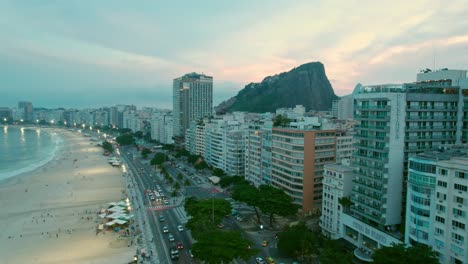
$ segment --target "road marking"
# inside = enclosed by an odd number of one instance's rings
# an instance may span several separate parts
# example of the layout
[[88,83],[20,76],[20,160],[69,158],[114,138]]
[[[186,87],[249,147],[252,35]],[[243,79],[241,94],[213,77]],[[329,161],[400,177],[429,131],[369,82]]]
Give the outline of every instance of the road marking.
[[161,205],[157,206],[150,206],[149,205],[148,210],[158,211],[159,210],[164,210],[173,208],[172,206],[164,205]]

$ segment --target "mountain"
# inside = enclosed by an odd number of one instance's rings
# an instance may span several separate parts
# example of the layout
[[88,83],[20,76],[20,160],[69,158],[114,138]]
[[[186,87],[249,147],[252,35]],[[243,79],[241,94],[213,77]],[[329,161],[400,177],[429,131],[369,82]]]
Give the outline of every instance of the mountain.
[[290,71],[267,77],[260,83],[250,83],[235,96],[226,101],[222,102],[217,108],[218,113],[237,111],[258,112],[258,113],[269,112],[275,112],[276,109],[286,107],[290,108],[299,105],[305,106],[306,110],[327,110],[331,109],[332,101],[337,98],[329,81],[325,73],[324,65],[319,62],[311,62],[295,68]]

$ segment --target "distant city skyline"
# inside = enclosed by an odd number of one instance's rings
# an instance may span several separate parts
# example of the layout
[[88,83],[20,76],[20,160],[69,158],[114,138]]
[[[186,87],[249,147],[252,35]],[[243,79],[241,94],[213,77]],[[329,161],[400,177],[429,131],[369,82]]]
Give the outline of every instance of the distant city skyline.
[[352,2],[276,1],[260,1],[202,1],[182,3],[169,3],[154,1],[139,1],[137,5],[124,1],[44,1],[40,2],[4,1],[0,2],[0,106],[15,107],[18,101],[31,101],[35,107],[49,107],[82,108],[130,104],[172,109],[172,79],[187,73],[196,72],[213,76],[213,105],[233,96],[248,83],[261,81],[264,77],[284,72],[307,62],[322,61],[337,96],[349,94],[357,83],[367,84],[412,82],[416,73],[425,68],[468,69],[468,7],[464,1],[395,1],[383,2],[367,1]]

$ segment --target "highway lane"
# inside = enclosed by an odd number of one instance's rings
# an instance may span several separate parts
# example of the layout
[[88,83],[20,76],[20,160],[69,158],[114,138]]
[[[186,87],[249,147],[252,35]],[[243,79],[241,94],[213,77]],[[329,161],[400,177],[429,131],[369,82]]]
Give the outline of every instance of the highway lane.
[[[159,203],[152,202],[147,194],[145,194],[145,190],[153,189],[157,184],[161,186],[162,191],[167,197],[169,194],[169,186],[163,182],[162,176],[158,177],[158,173],[149,165],[141,162],[139,158],[133,159],[134,154],[138,156],[133,150],[125,149],[123,152],[135,172],[140,183],[140,190],[145,198],[147,206],[147,212],[150,217],[150,225],[152,230],[154,241],[157,245],[161,263],[171,263],[169,252],[169,248],[175,245],[176,242],[182,242],[184,249],[179,251],[180,257],[178,261],[180,263],[191,263],[191,258],[187,251],[191,248],[191,239],[188,233],[185,229],[181,232],[177,231],[177,226],[181,223],[179,217],[180,213],[176,214],[173,210],[181,211],[181,205],[177,204],[174,204],[173,199],[169,205],[163,205]],[[170,231],[175,239],[174,243],[168,240],[168,234],[164,234],[162,230],[165,225],[169,228]],[[159,220],[160,216],[164,216],[164,223]],[[148,175],[154,175],[151,177]]]

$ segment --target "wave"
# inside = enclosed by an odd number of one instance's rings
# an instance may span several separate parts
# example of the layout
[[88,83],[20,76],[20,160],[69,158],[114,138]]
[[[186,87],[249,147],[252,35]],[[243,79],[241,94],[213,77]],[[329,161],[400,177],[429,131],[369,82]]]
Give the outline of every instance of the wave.
[[54,132],[50,132],[53,137],[54,146],[48,155],[41,159],[36,161],[36,162],[25,167],[23,167],[4,172],[0,172],[0,181],[2,181],[19,175],[25,173],[36,170],[37,169],[45,165],[50,162],[55,158],[57,157],[57,155],[61,149],[63,144],[62,145],[63,140],[59,133]]

